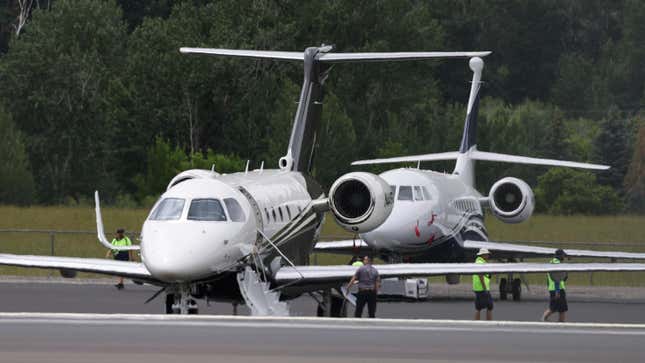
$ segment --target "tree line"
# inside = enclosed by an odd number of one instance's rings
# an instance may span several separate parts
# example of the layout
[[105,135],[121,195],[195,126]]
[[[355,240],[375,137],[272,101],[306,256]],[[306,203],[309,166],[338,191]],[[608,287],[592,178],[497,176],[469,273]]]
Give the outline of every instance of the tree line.
[[[24,1],[8,0],[0,11],[0,158],[3,168],[0,178],[0,203],[17,204],[83,203],[98,188],[109,202],[125,205],[145,205],[163,190],[174,173],[189,167],[211,168],[223,173],[243,170],[247,158],[253,167],[276,167],[278,158],[285,153],[302,75],[302,66],[296,63],[218,58],[179,54],[180,46],[283,50],[298,50],[322,44],[335,44],[337,51],[491,50],[495,53],[485,59],[477,145],[480,150],[609,164],[613,169],[601,173],[479,162],[477,186],[485,193],[496,179],[509,175],[521,177],[535,187],[540,211],[560,214],[645,212],[645,124],[642,107],[645,96],[645,70],[641,65],[645,50],[645,3],[636,0],[604,1],[375,0],[308,2],[292,0],[226,0],[208,1],[80,0]],[[471,75],[465,60],[388,63],[344,64],[335,66],[327,80],[322,125],[314,174],[325,186],[350,169],[352,160],[456,150],[459,145]],[[451,171],[452,163],[423,163],[423,168]],[[390,166],[368,169],[378,172]]]

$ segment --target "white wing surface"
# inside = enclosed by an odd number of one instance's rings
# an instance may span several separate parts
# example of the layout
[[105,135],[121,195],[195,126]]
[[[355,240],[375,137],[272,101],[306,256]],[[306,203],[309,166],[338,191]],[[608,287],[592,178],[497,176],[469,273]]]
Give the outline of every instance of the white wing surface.
[[341,254],[353,255],[362,251],[372,250],[362,239],[357,239],[355,240],[348,240],[326,241],[317,242],[314,247],[314,252],[320,253],[324,253]]
[[[550,257],[554,255],[556,248],[535,246],[507,243],[504,242],[480,241],[467,240],[463,242],[463,248],[477,250],[482,248],[486,248],[492,252],[494,258],[504,255],[511,257]],[[615,251],[582,250],[580,249],[564,249],[567,256],[572,257],[602,258],[621,259],[645,259],[645,253],[640,253]]]
[[[380,278],[399,277],[416,277],[455,274],[460,275],[466,275],[482,273],[500,274],[511,273],[535,273],[558,272],[595,272],[604,271],[608,272],[629,271],[645,271],[645,264],[631,263],[562,263],[558,264],[544,263],[489,263],[485,264],[465,263],[421,263],[417,264],[401,264],[373,265],[379,272]],[[331,266],[305,266],[283,267],[275,274],[276,283],[313,284],[347,282],[353,275],[358,267],[343,265],[335,265]]]
[[154,283],[156,281],[142,263],[132,262],[118,261],[106,259],[63,257],[29,255],[0,254],[0,265],[36,268],[66,270],[95,273],[109,275],[126,277]]

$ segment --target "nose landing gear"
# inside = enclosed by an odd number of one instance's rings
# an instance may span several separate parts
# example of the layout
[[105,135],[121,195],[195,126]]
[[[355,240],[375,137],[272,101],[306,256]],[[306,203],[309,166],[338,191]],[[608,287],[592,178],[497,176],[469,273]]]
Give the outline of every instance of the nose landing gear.
[[500,296],[500,300],[507,300],[507,295],[510,293],[512,296],[513,301],[521,301],[521,294],[522,290],[521,286],[522,282],[520,278],[513,278],[513,274],[509,274],[508,278],[501,278],[499,284]]
[[191,298],[190,290],[190,286],[180,286],[173,289],[168,289],[165,301],[165,310],[166,314],[178,314],[187,315],[198,314],[198,307],[196,301]]

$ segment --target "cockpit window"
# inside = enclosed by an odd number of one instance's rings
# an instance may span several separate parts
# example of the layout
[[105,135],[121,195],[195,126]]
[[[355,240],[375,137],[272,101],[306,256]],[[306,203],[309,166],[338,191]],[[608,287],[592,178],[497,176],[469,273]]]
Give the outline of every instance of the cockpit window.
[[166,198],[161,201],[157,206],[149,218],[151,220],[178,220],[181,216],[184,207],[185,201],[184,199],[176,198]]
[[398,200],[402,200],[411,201],[413,200],[412,187],[410,186],[399,186]]
[[430,200],[432,199],[430,195],[430,194],[425,186],[422,186],[422,189],[425,200]]
[[245,222],[245,215],[238,201],[233,198],[225,198],[224,200],[230,219],[234,222]]
[[423,196],[420,186],[414,186],[414,200],[417,201],[421,201],[424,199]]
[[187,219],[189,220],[206,221],[226,221],[226,216],[223,208],[219,200],[215,199],[193,199],[190,206]]

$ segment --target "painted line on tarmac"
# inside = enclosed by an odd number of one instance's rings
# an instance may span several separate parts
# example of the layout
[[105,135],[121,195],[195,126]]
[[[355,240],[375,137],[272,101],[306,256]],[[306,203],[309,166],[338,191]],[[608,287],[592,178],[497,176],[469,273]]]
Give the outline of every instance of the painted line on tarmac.
[[2,323],[25,324],[61,324],[105,326],[109,325],[150,326],[218,327],[286,328],[325,329],[434,331],[461,332],[495,332],[518,333],[551,334],[622,335],[645,336],[645,324],[568,323],[519,322],[511,321],[495,321],[491,322],[481,321],[409,319],[371,319],[295,317],[259,317],[206,315],[198,316],[119,314],[17,313],[0,313],[0,327]]

